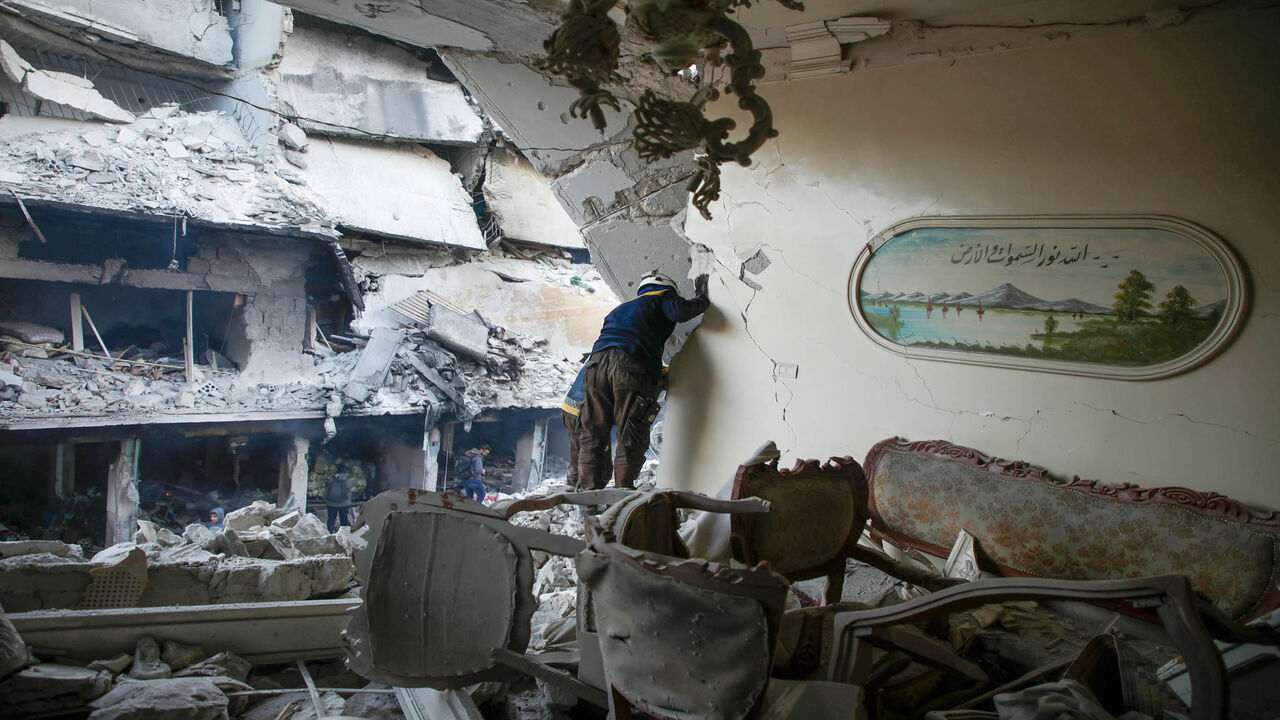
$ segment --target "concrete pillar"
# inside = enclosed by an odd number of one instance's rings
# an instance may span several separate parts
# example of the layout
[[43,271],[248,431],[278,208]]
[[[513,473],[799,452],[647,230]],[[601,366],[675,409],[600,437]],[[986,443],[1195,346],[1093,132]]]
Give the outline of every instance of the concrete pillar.
[[121,441],[118,456],[109,466],[106,501],[106,542],[108,546],[131,540],[134,532],[139,509],[138,470],[140,447],[140,439],[134,438]]
[[425,479],[424,490],[438,492],[442,490],[440,486],[439,460],[441,448],[442,432],[438,427],[434,427],[427,430],[424,434],[425,464]]
[[542,418],[533,421],[528,431],[521,435],[516,445],[515,460],[512,481],[512,492],[519,492],[541,481],[543,472],[543,461],[545,441],[545,423]]
[[277,507],[289,507],[305,513],[306,509],[309,468],[308,456],[310,441],[307,437],[294,436],[281,464],[277,500]]
[[75,444],[71,442],[62,442],[53,446],[50,477],[53,496],[58,498],[74,493],[75,467]]

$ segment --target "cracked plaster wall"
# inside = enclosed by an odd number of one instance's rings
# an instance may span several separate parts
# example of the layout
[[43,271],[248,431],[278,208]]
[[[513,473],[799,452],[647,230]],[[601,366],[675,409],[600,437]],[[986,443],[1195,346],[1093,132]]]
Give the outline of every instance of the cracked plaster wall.
[[[775,438],[788,465],[794,457],[864,456],[873,443],[890,436],[949,440],[987,453],[1042,464],[1058,475],[1216,491],[1269,508],[1280,508],[1274,468],[1280,461],[1280,379],[1273,362],[1280,345],[1280,250],[1273,231],[1279,225],[1280,101],[1270,79],[1280,75],[1280,54],[1271,39],[1280,31],[1280,13],[1273,9],[1209,23],[938,63],[918,64],[764,87],[782,135],[758,153],[750,169],[725,165],[724,194],[710,223],[691,216],[687,234],[708,249],[695,262],[714,266],[713,308],[674,365],[659,484],[714,492],[759,443]],[[855,326],[846,296],[850,270],[864,244],[896,221],[930,214],[1171,214],[1209,227],[1235,249],[1249,272],[1253,306],[1239,335],[1221,354],[1193,371],[1156,382],[1126,382],[903,359],[876,346]],[[797,378],[775,377],[776,362],[799,365]]]

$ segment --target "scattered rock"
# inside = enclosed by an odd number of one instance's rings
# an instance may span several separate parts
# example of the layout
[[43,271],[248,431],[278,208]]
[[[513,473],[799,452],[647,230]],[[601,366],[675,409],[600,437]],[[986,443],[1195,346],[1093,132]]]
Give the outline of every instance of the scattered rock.
[[201,647],[193,645],[187,645],[171,640],[165,640],[160,658],[174,671],[180,670],[196,664],[209,657],[208,653]]
[[128,672],[128,676],[141,680],[147,680],[170,677],[171,668],[160,659],[160,648],[156,640],[149,636],[144,636],[138,642],[134,655],[133,663]]
[[271,503],[259,500],[250,505],[230,512],[225,516],[225,524],[228,529],[235,530],[248,530],[258,527],[268,525],[281,514],[281,510]]
[[283,144],[288,148],[295,150],[301,150],[307,147],[308,143],[308,138],[303,130],[293,123],[284,122],[279,131],[279,136]]
[[246,690],[250,687],[230,678],[188,677],[122,682],[109,692],[90,703],[95,710],[89,716],[90,720],[226,720],[229,700],[223,690]]

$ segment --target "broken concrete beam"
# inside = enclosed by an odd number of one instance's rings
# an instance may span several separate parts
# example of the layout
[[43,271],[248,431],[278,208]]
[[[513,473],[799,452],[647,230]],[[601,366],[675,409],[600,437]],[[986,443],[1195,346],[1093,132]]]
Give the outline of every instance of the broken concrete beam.
[[44,663],[27,668],[12,675],[0,686],[0,707],[4,708],[7,717],[25,717],[39,715],[56,715],[83,708],[86,702],[101,696],[111,688],[112,678],[110,673],[76,666],[51,663]]
[[21,57],[9,43],[0,39],[0,68],[8,78],[16,84],[21,84],[27,72],[33,71],[35,68]]
[[72,546],[59,541],[47,540],[20,540],[0,542],[0,558],[6,558],[39,553],[48,553],[60,557],[66,557],[70,555],[80,556],[79,546]]
[[105,98],[94,89],[92,82],[71,74],[44,70],[32,70],[25,74],[22,84],[23,91],[42,100],[58,103],[100,119],[112,122],[131,123],[136,118],[133,114]]
[[[50,648],[67,657],[87,662],[103,657],[132,651],[142,636],[173,638],[205,647],[223,648],[248,661],[259,664],[339,657],[343,655],[340,636],[348,621],[350,611],[361,603],[359,599],[336,599],[299,602],[280,602],[181,607],[137,608],[89,611],[60,611],[11,614],[10,618],[26,642],[38,648]],[[193,674],[206,663],[221,662],[231,673],[236,671],[236,662],[214,657],[188,669]]]
[[403,340],[404,331],[385,328],[375,328],[372,333],[370,340],[363,350],[347,384],[343,389],[343,394],[358,403],[365,402],[372,392],[383,385],[395,355]]

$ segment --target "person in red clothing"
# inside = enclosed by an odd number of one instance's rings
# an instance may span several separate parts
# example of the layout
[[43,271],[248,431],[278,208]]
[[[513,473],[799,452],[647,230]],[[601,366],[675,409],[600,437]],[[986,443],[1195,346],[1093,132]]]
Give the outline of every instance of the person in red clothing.
[[[584,489],[603,489],[612,475],[617,488],[632,488],[642,466],[649,443],[649,429],[658,411],[658,397],[667,384],[661,361],[663,347],[678,323],[690,320],[702,314],[710,304],[707,295],[707,275],[699,276],[695,282],[695,297],[687,300],[678,295],[675,281],[660,273],[651,273],[640,280],[637,297],[618,306],[606,316],[602,329],[583,371],[584,396],[578,414],[578,442],[577,473],[578,485]],[[618,444],[614,459],[610,459],[610,434],[615,425],[618,429]]]

